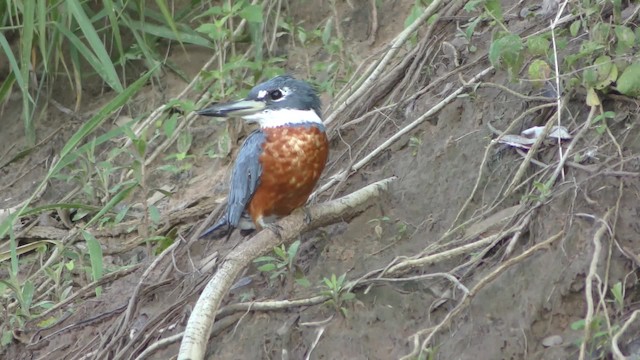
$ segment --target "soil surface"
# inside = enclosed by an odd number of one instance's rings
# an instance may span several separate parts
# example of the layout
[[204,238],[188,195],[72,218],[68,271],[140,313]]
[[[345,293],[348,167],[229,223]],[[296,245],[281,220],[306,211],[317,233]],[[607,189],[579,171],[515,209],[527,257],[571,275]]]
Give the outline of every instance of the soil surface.
[[[308,288],[282,280],[273,281],[250,266],[243,277],[251,282],[230,292],[223,305],[246,301],[297,299],[318,295],[322,278],[346,273],[349,280],[420,254],[438,253],[492,236],[523,222],[526,226],[483,246],[410,269],[397,281],[381,281],[354,290],[355,300],[344,302],[346,317],[327,303],[276,311],[246,311],[225,316],[215,324],[221,328],[209,341],[207,359],[285,359],[296,359],[394,359],[415,353],[434,327],[446,320],[428,345],[437,359],[576,359],[585,331],[572,325],[585,318],[588,307],[585,292],[590,266],[595,266],[593,300],[600,299],[596,289],[602,289],[608,318],[602,318],[595,332],[622,325],[638,307],[640,291],[637,285],[640,248],[639,200],[640,143],[635,102],[607,100],[604,107],[621,115],[603,136],[591,129],[579,140],[569,161],[550,192],[536,208],[525,197],[535,186],[527,178],[554,172],[560,149],[554,142],[541,147],[519,182],[525,184],[507,196],[503,195],[524,159],[511,147],[491,146],[492,128],[503,130],[528,109],[541,104],[509,94],[497,87],[483,86],[452,101],[342,183],[314,199],[319,202],[344,195],[382,178],[398,176],[388,192],[355,218],[302,235],[302,244],[296,264],[313,286]],[[49,359],[78,358],[78,351],[91,357],[107,330],[115,327],[150,260],[143,245],[109,256],[127,238],[123,233],[104,241],[107,269],[142,263],[131,272],[104,285],[99,298],[90,291],[62,309],[66,320],[37,334],[27,332],[3,352],[6,359]],[[228,242],[198,241],[187,254],[155,270],[151,279],[164,279],[143,290],[128,331],[133,335],[153,318],[155,327],[145,329],[145,337],[124,351],[124,358],[134,358],[151,343],[182,331],[198,294],[190,292],[208,280],[214,270],[199,271],[213,253],[225,254],[242,239],[235,234]],[[157,204],[163,216],[185,212],[195,204],[204,204],[209,212],[225,196],[229,167],[238,145],[234,142],[229,156],[213,159],[204,154],[225,127],[219,122],[200,119],[185,130],[193,133],[194,166],[175,176],[158,175],[150,179],[154,187],[165,187],[173,194]],[[100,89],[88,90],[75,119],[51,107],[37,126],[42,145],[23,158],[0,169],[1,208],[13,206],[29,196],[44,174],[51,160],[75,129],[113,95]],[[449,85],[431,89],[398,108],[371,129],[366,122],[332,129],[332,154],[321,185],[439,103],[460,85],[457,75],[450,78]],[[338,1],[341,28],[349,55],[359,64],[380,53],[402,31],[413,1],[380,1],[374,36],[370,0]],[[467,80],[490,65],[484,56],[491,39],[490,31],[475,38],[478,50],[469,53],[458,34],[455,20],[442,20],[431,37],[459,48],[462,64],[473,64],[460,75]],[[159,86],[150,86],[127,112],[152,110],[181,91],[186,83],[168,71]],[[410,89],[416,93],[430,82],[456,68],[445,49],[436,45],[425,66],[424,75]],[[291,2],[290,14],[311,29],[333,14],[328,1]],[[211,54],[203,50],[174,48],[169,59],[192,78]],[[305,58],[323,59],[323,49],[298,49],[282,43],[282,51],[288,54],[287,70],[303,77],[309,72]],[[21,147],[22,123],[4,120],[0,140],[0,154],[15,154]],[[575,137],[591,110],[577,97],[563,113],[563,124]],[[524,31],[544,20],[518,17],[522,1],[502,1],[511,31]],[[503,85],[521,94],[537,95],[528,82],[510,81],[505,71],[494,71],[482,81]],[[640,356],[640,342],[632,335],[640,332],[638,321],[618,340],[624,354]],[[74,185],[56,180],[38,200],[39,204],[58,202]],[[537,111],[522,119],[512,133],[534,126],[545,126],[550,112]],[[177,354],[179,342],[150,353],[149,358],[166,360]],[[12,119],[20,116],[20,98],[5,105],[2,118]],[[609,289],[619,281],[624,287],[624,306],[617,308]],[[588,348],[590,358],[603,358],[603,345],[594,340]],[[528,250],[560,233],[559,239],[520,259]],[[437,243],[451,228],[471,220],[445,242]],[[203,213],[180,221],[197,227],[207,214]],[[471,294],[465,298],[463,290],[442,273],[455,277]],[[60,91],[55,100],[65,105],[74,102]],[[324,93],[325,108],[333,100]],[[571,141],[561,143],[565,152]]]

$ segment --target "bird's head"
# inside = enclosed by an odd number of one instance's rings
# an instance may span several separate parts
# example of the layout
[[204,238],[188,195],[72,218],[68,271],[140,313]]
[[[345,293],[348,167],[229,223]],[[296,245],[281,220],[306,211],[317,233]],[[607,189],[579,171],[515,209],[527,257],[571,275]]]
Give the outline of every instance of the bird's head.
[[315,90],[306,82],[287,75],[273,78],[254,87],[245,99],[224,103],[215,104],[210,107],[197,111],[198,115],[217,117],[233,117],[237,116],[251,122],[256,122],[263,128],[275,127],[287,125],[310,124],[322,125],[321,114],[321,104]]

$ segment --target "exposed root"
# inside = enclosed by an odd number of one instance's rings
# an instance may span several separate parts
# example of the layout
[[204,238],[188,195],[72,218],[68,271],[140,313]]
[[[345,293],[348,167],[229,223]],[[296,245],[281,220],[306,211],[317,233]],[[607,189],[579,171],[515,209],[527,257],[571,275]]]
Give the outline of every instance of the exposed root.
[[458,305],[452,311],[451,310],[439,324],[432,328],[422,330],[411,336],[415,344],[419,343],[419,338],[423,335],[428,334],[426,338],[422,341],[418,347],[414,347],[413,351],[409,354],[401,358],[407,360],[412,359],[418,356],[423,352],[427,350],[435,335],[446,326],[467,307],[474,296],[488,284],[497,278],[501,274],[510,267],[521,262],[540,250],[547,248],[555,241],[562,237],[565,232],[561,231],[542,242],[535,245],[528,249],[518,256],[510,259],[505,262],[479,281],[469,292],[465,294]]
[[309,209],[312,219],[312,223],[307,223],[303,220],[304,214],[295,213],[278,223],[282,228],[279,238],[268,231],[263,231],[258,234],[249,242],[242,243],[231,252],[220,265],[214,276],[203,291],[188,322],[180,349],[178,359],[200,359],[204,358],[206,341],[210,335],[211,327],[214,321],[214,315],[222,299],[227,293],[235,279],[242,269],[258,256],[266,253],[282,242],[286,243],[293,240],[298,234],[316,227],[331,223],[346,216],[348,217],[370,199],[378,196],[395,178],[390,178],[370,185],[343,198],[317,205]]

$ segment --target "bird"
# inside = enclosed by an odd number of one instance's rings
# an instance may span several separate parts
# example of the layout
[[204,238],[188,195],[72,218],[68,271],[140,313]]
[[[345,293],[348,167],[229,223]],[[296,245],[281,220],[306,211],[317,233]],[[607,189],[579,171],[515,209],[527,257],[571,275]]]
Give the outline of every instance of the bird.
[[245,99],[212,105],[196,112],[200,115],[212,117],[240,117],[249,123],[257,123],[260,127],[248,135],[240,149],[234,163],[230,181],[226,211],[216,223],[201,234],[201,238],[210,236],[216,239],[230,236],[232,231],[237,228],[243,236],[268,227],[279,236],[279,228],[275,225],[276,221],[306,204],[325,167],[329,153],[329,143],[321,114],[321,103],[317,93],[309,83],[289,75],[280,75],[252,87]]

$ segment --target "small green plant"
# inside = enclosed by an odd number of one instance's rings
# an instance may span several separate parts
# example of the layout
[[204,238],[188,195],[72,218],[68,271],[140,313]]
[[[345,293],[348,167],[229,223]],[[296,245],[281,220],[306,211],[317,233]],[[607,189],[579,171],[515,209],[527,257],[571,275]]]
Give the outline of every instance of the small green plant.
[[614,300],[614,303],[618,312],[621,313],[624,308],[624,290],[623,285],[621,282],[617,282],[612,286],[610,290]]
[[323,290],[321,290],[321,295],[331,298],[324,303],[329,306],[330,306],[345,317],[349,314],[347,308],[343,306],[344,303],[355,299],[355,294],[349,291],[345,291],[345,285],[346,273],[337,278],[335,274],[333,274],[328,278],[323,278],[322,281]]
[[288,249],[283,245],[274,248],[274,256],[264,256],[256,258],[253,262],[257,265],[258,270],[269,274],[269,279],[272,281],[278,279],[281,281],[287,280],[287,283],[291,284],[292,277],[298,285],[305,287],[309,287],[310,283],[299,268],[296,267],[294,263],[301,243],[300,240],[296,240]]
[[[368,221],[368,223],[373,225],[373,229],[375,234],[378,239],[381,239],[384,231],[384,228],[393,222],[388,216],[384,216],[379,218],[373,219]],[[407,231],[408,226],[407,223],[398,219],[395,223],[395,235],[393,236],[393,240],[398,240],[405,236]]]
[[[591,328],[590,338],[586,339],[582,338],[578,340],[576,345],[580,346],[586,341],[589,347],[589,354],[597,354],[604,358],[605,354],[608,350],[612,335],[619,329],[619,325],[613,324],[610,329],[607,328],[606,321],[603,316],[595,316],[590,324]],[[586,324],[585,319],[580,319],[570,324],[570,328],[575,331],[584,331]]]
[[411,136],[409,140],[409,146],[412,150],[412,157],[416,157],[420,148],[422,144],[422,138],[417,136]]
[[615,118],[615,112],[611,111],[607,111],[603,113],[596,116],[592,121],[592,125],[595,125],[595,130],[596,128],[597,133],[603,135],[606,130],[607,126],[606,119],[611,119]]

